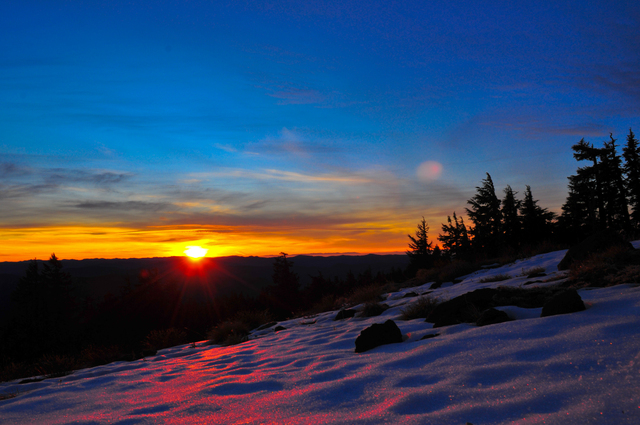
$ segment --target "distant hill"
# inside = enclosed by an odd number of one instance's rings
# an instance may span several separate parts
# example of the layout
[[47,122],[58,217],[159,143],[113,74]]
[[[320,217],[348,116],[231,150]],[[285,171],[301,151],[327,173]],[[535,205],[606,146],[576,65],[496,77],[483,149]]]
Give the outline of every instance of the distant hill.
[[[128,281],[132,284],[137,283],[141,273],[157,272],[161,278],[196,283],[206,283],[210,287],[214,287],[217,294],[242,293],[255,297],[262,288],[270,284],[274,258],[229,256],[231,257],[204,258],[196,262],[184,257],[151,258],[135,259],[108,259],[62,260],[63,270],[70,273],[78,289],[77,297],[89,297],[96,301],[100,301],[106,297],[118,295]],[[392,268],[404,270],[408,264],[408,257],[404,255],[377,255],[372,254],[360,256],[329,256],[325,257],[300,255],[288,258],[293,262],[293,271],[299,274],[302,286],[309,284],[311,280],[310,276],[320,273],[326,278],[339,277],[343,279],[350,270],[356,275],[370,268],[374,275],[378,272],[390,272]],[[6,311],[10,301],[10,295],[20,278],[24,275],[29,261],[20,262],[0,262],[0,311]]]

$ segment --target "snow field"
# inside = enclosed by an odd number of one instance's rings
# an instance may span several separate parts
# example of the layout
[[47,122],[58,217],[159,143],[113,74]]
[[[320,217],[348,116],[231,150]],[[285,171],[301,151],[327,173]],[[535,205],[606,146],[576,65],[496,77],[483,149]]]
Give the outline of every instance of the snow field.
[[[398,320],[402,308],[417,298],[402,298],[407,292],[426,293],[430,284],[389,294],[385,302],[391,307],[380,316],[333,321],[336,311],[279,323],[287,329],[274,334],[272,329],[254,333],[250,341],[231,347],[185,345],[159,351],[157,356],[133,362],[120,362],[74,372],[69,376],[21,385],[16,382],[0,383],[0,393],[19,392],[17,397],[0,401],[0,423],[15,424],[39,423],[58,424],[244,423],[439,424],[614,424],[640,424],[640,337],[640,286],[632,284],[578,291],[588,308],[584,312],[540,318],[540,309],[501,307],[515,321],[482,327],[463,324],[434,329],[421,319],[406,321]],[[522,270],[544,267],[551,282],[537,282],[524,287],[558,284],[565,274],[555,271],[565,252],[561,250],[495,269],[480,271],[466,277],[463,282],[434,290],[429,296],[445,300],[482,287],[519,286],[536,279],[527,279]],[[365,327],[393,319],[406,337],[403,343],[381,346],[361,354],[354,353],[355,339]],[[512,278],[501,282],[481,283],[481,278],[508,273]],[[420,340],[423,335],[439,333],[435,338]]]

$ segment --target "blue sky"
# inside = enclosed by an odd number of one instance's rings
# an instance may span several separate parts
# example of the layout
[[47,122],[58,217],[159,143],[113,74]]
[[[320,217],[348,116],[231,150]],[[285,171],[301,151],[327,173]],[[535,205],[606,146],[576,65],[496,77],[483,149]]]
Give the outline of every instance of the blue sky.
[[[542,206],[558,211],[567,194],[566,178],[578,168],[569,147],[582,138],[599,145],[612,131],[622,144],[630,127],[638,128],[640,107],[640,5],[636,2],[531,2],[317,1],[313,2],[131,1],[7,1],[0,6],[0,236],[27,249],[37,245],[19,238],[20,229],[56,229],[56,241],[65,236],[63,228],[83,229],[89,239],[96,228],[127,229],[132,232],[182,228],[184,232],[171,238],[177,243],[199,242],[223,254],[394,251],[406,249],[407,235],[424,215],[435,238],[448,213],[461,213],[487,171],[500,191],[508,184],[521,194],[528,183]],[[175,252],[176,247],[162,249],[162,239],[143,240],[126,256],[149,256]],[[48,250],[69,248],[40,240],[42,251],[25,257],[46,256]],[[116,257],[112,240],[99,254]],[[244,249],[232,241],[263,241]],[[90,252],[70,253],[70,257],[91,256],[99,242]],[[208,239],[193,236],[205,231],[216,236]],[[7,250],[0,257],[15,259]]]

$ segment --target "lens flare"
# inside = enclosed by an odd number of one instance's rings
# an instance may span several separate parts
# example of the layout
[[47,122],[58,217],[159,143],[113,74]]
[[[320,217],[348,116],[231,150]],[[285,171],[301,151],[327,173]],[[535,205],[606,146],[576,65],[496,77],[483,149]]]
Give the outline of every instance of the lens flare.
[[195,259],[204,257],[206,254],[208,250],[199,246],[187,246],[187,249],[184,250],[184,254],[190,257]]
[[434,161],[425,161],[418,166],[416,174],[420,181],[432,181],[437,179],[441,175],[443,168],[442,164],[438,162]]

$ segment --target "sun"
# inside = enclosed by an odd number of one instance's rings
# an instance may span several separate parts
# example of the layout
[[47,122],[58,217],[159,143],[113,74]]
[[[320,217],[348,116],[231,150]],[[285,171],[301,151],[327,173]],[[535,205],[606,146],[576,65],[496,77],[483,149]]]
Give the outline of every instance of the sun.
[[187,246],[187,249],[184,250],[184,254],[194,259],[198,259],[204,257],[206,254],[208,250],[199,246]]

